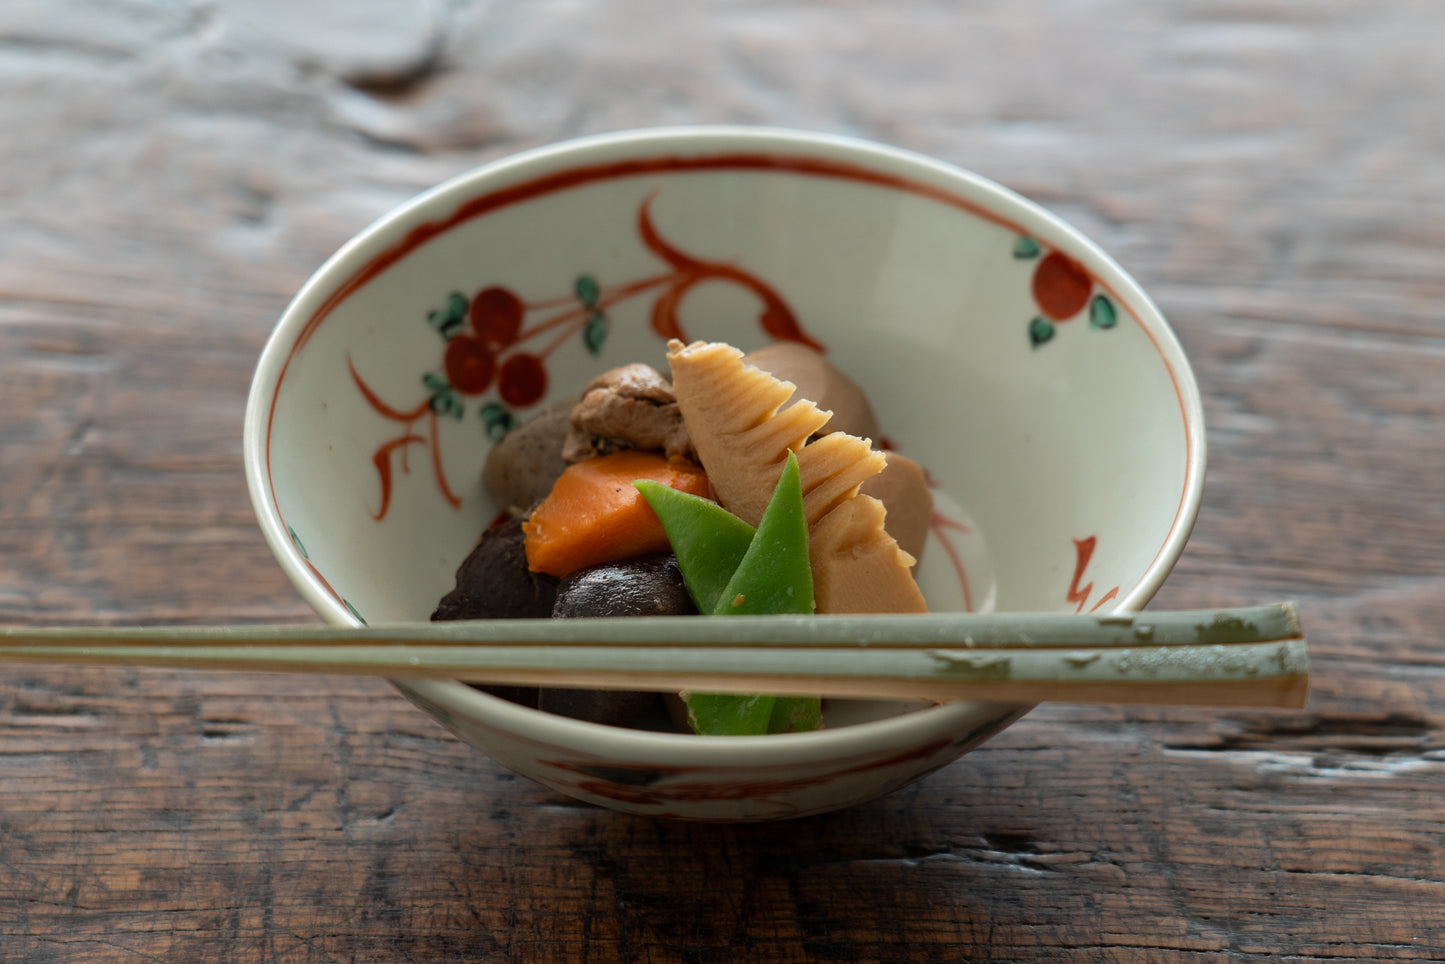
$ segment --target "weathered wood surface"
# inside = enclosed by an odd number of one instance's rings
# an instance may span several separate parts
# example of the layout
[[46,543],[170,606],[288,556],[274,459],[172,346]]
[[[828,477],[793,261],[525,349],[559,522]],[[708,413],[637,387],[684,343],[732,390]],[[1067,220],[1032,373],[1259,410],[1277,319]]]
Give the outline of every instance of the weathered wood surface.
[[9,669],[0,678],[0,961],[639,961],[1445,959],[1445,163],[1445,8],[1428,0],[1387,4],[1190,2],[805,4],[242,2],[147,4],[21,0],[0,7],[0,613],[5,623],[310,620],[256,533],[240,473],[240,418],[252,363],[288,295],[349,234],[416,191],[488,158],[579,133],[673,122],[767,123],[853,133],[928,152],[987,174],[1041,201],[1101,241],[1156,297],[1197,365],[1212,434],[1207,500],[1189,550],[1156,604],[1175,608],[1298,598],[1311,634],[1316,687],[1304,714],[1047,707],[919,785],[848,812],[776,826],[663,824],[584,808],[513,777],[459,744],[380,683],[154,671]]

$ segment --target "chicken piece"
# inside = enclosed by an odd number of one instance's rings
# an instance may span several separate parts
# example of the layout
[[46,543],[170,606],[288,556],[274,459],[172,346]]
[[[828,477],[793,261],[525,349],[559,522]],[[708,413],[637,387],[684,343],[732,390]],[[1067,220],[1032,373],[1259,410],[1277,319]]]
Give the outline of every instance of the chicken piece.
[[571,430],[562,448],[562,458],[570,463],[627,449],[659,450],[671,457],[692,458],[692,445],[669,381],[648,365],[635,363],[605,372],[592,380],[584,389],[580,400],[570,413]]

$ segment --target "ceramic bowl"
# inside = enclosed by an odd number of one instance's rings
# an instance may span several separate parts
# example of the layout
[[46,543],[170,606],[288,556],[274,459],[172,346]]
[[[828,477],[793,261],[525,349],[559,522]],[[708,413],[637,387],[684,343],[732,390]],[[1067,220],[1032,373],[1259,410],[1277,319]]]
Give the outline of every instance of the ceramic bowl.
[[[246,413],[244,461],[258,522],[283,569],[320,617],[339,625],[426,619],[497,507],[478,482],[487,448],[512,426],[614,365],[643,360],[666,372],[665,339],[724,340],[747,350],[780,338],[813,342],[869,393],[888,444],[925,465],[935,486],[936,513],[918,573],[933,610],[1111,611],[1140,609],[1159,587],[1183,548],[1200,503],[1205,449],[1198,388],[1176,339],[1141,287],[1095,245],[1045,210],[976,175],[906,151],[837,137],[761,129],[691,128],[631,132],[572,141],[491,163],[424,193],[360,232],[318,270],[286,310],[260,359]],[[517,706],[456,682],[398,682],[407,698],[499,763],[567,795],[625,811],[687,818],[747,820],[797,816],[855,804],[902,786],[960,756],[1028,711],[1018,704],[967,702],[928,707],[853,701],[830,704],[824,731],[749,738],[712,738],[593,725]]]

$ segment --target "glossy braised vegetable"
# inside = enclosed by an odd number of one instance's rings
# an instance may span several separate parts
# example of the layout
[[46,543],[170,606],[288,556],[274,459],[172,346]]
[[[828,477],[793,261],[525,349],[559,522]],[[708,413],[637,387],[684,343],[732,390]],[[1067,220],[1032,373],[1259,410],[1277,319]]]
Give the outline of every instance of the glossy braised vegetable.
[[[561,581],[551,615],[555,618],[618,617],[696,615],[697,610],[687,590],[677,560],[670,554],[657,554],[601,564],[574,572]],[[616,726],[633,726],[653,708],[660,696],[655,692],[627,691],[546,687],[539,691],[536,708],[556,714]]]
[[[540,579],[561,579],[552,611],[488,603],[478,615],[618,616],[681,612],[661,571],[670,565],[686,611],[714,615],[806,614],[818,612],[918,612],[927,609],[910,572],[914,559],[883,527],[884,504],[860,491],[860,485],[909,504],[913,544],[921,544],[933,503],[922,470],[902,459],[889,484],[886,456],[863,437],[838,431],[839,427],[874,434],[877,427],[865,395],[819,353],[800,346],[769,346],[750,358],[728,344],[669,342],[672,382],[645,365],[632,364],[594,378],[565,418],[570,427],[564,436],[559,408],[546,410],[488,457],[486,483],[511,513],[528,517],[504,531],[522,533],[526,575],[492,573],[482,563],[505,556],[487,539],[461,571],[526,589]],[[821,727],[818,698],[684,694],[688,726],[705,734],[751,734]],[[519,697],[543,709],[605,721],[630,719],[641,696],[544,690]],[[811,397],[765,370],[775,367],[845,411],[836,420]],[[677,561],[661,564],[651,555],[671,549]],[[520,500],[546,492],[531,508],[518,509]],[[518,565],[514,542],[505,563]],[[465,593],[461,581],[448,600]]]
[[859,486],[882,471],[887,459],[866,440],[837,431],[813,439],[831,417],[808,399],[793,399],[793,386],[747,364],[742,352],[728,344],[696,342],[686,345],[675,339],[668,343],[674,391],[695,449],[720,504],[749,523],[759,519],[788,452],[796,452],[801,475],[817,606],[821,613],[880,613],[927,612],[927,606],[910,570],[914,561],[884,528],[884,504],[859,492]]
[[[677,555],[682,573],[699,611],[715,616],[812,614],[814,605],[806,523],[796,455],[788,452],[782,473],[755,531],[715,503],[646,482],[635,483],[658,515]],[[689,725],[700,735],[748,735],[815,729],[821,727],[821,701],[816,697],[683,693]]]
[[649,479],[699,495],[708,492],[708,480],[695,464],[649,451],[627,450],[584,460],[568,467],[524,524],[528,567],[560,577],[588,566],[670,549],[658,520],[632,484],[636,479]]

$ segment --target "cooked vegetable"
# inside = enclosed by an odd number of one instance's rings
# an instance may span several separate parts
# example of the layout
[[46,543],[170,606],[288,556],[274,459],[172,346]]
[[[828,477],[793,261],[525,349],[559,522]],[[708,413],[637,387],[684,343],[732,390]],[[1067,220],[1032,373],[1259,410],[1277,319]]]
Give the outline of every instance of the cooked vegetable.
[[[676,560],[671,554],[655,554],[588,567],[574,572],[561,581],[552,613],[553,618],[624,617],[697,614]],[[659,701],[657,692],[580,689],[543,687],[537,697],[536,708],[556,714],[614,726],[635,725]]]
[[788,451],[783,471],[745,554],[712,609],[712,615],[810,614],[813,610],[813,580],[809,561],[808,528],[804,515],[797,456]]
[[512,515],[525,515],[530,508],[545,497],[567,465],[561,454],[563,442],[571,429],[569,415],[575,401],[565,400],[547,407],[515,428],[488,451],[482,474],[483,483],[502,509]]
[[877,499],[861,495],[840,505],[810,529],[810,555],[813,565],[817,611],[831,613],[882,613],[927,612],[927,605],[910,572],[913,559],[901,550],[884,529],[885,509]]
[[[886,458],[863,439],[837,432],[807,442],[830,418],[809,401],[801,399],[781,408],[793,394],[793,386],[744,363],[741,351],[722,343],[683,344],[675,339],[668,344],[674,391],[698,454],[720,504],[753,525],[763,511],[762,493],[771,491],[790,449],[798,454],[818,612],[923,612],[927,607],[910,571],[914,558],[902,551],[883,526],[885,511],[876,499],[858,494],[859,485],[882,470]],[[856,589],[867,589],[860,595],[849,595]]]
[[[686,583],[701,611],[717,615],[811,613],[813,608],[812,578],[797,458],[789,451],[779,481],[755,531],[716,504],[644,481],[634,483],[654,508],[673,545]],[[689,725],[698,733],[708,735],[745,735],[820,728],[822,702],[816,697],[785,697],[697,693],[683,693]]]
[[662,553],[595,565],[574,572],[561,581],[557,589],[555,605],[550,614],[555,618],[613,617],[679,615],[695,615],[698,611],[688,591],[678,562],[673,555]]
[[711,613],[754,538],[755,529],[713,501],[648,480],[639,480],[633,483],[656,514],[670,542],[689,592],[699,613]]
[[776,697],[769,720],[767,732],[771,734],[794,732],[806,732],[823,728],[822,709],[822,701],[820,697]]
[[[489,461],[488,486],[516,489],[505,502],[512,509],[548,474],[557,477],[525,522],[510,523],[512,558],[528,580],[564,580],[551,614],[558,618],[695,611],[716,615],[803,613],[818,611],[907,611],[924,606],[907,568],[912,561],[883,530],[883,505],[858,493],[862,483],[878,476],[886,461],[866,440],[839,432],[822,433],[832,417],[811,400],[794,397],[796,387],[744,363],[741,353],[727,345],[669,343],[669,362],[689,388],[662,397],[667,381],[646,366],[627,366],[598,377],[568,421],[601,440],[600,452],[558,472],[555,454],[561,411],[519,430],[512,454]],[[819,699],[683,693],[691,726],[699,733],[731,734],[780,732],[821,727]],[[614,694],[543,689],[533,706],[601,722],[625,721],[633,710]],[[719,468],[717,481],[689,460],[652,451],[665,434],[651,421],[660,405],[671,413],[668,431],[680,438],[696,433],[700,459]],[[800,373],[801,379],[857,391],[818,354],[775,353],[777,362]],[[687,578],[659,589],[648,566],[671,544],[678,558],[669,571]],[[549,458],[534,471],[532,456],[544,449]],[[859,427],[873,424],[863,399]],[[723,506],[702,497],[715,489]],[[484,609],[500,601],[479,600]]]
[[687,723],[696,734],[725,736],[758,735],[770,732],[770,723],[777,700],[775,696],[696,693],[684,693]]
[[695,464],[649,452],[628,450],[577,462],[561,474],[547,498],[540,503],[523,526],[529,569],[561,577],[588,566],[668,550],[670,545],[659,521],[641,494],[631,485],[635,479],[649,479],[699,496],[708,492],[708,479]]
[[771,374],[780,381],[793,383],[796,397],[809,399],[820,408],[832,412],[827,428],[861,437],[876,438],[879,432],[879,425],[867,396],[847,375],[830,363],[822,352],[797,342],[779,341],[747,353],[744,362]]
[[[830,415],[806,399],[781,408],[793,394],[793,386],[742,362],[742,352],[725,344],[700,342],[685,346],[675,340],[669,343],[668,359],[673,373],[673,388],[700,461],[707,469],[719,503],[751,525],[757,525],[780,474],[787,451],[801,452],[807,440],[827,423]],[[810,470],[809,462],[832,451],[827,446],[806,457],[800,456],[802,484],[809,522],[821,514],[810,498],[813,487],[834,473]],[[849,474],[855,485],[882,469],[884,458],[864,445],[854,452]]]
[[[557,578],[544,573],[529,571],[526,561],[521,519],[513,518],[488,527],[456,572],[454,588],[441,599],[431,617],[431,621],[526,618],[545,618],[551,615],[555,604],[559,582]],[[486,685],[477,688],[515,703],[535,707],[538,701],[538,688],[534,686]]]
[[917,561],[921,556],[931,526],[934,502],[925,471],[917,462],[892,451],[886,453],[887,463],[883,471],[863,483],[859,493],[878,499],[886,509],[886,530],[897,542],[900,548]]
[[552,614],[558,590],[558,579],[545,573],[529,571],[526,561],[521,519],[510,519],[489,527],[458,569],[454,588],[441,599],[431,617],[432,621],[515,618],[546,618]]

